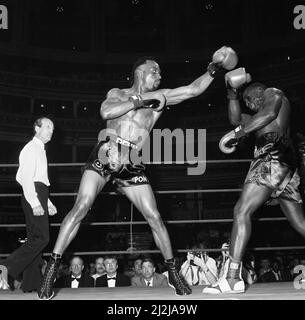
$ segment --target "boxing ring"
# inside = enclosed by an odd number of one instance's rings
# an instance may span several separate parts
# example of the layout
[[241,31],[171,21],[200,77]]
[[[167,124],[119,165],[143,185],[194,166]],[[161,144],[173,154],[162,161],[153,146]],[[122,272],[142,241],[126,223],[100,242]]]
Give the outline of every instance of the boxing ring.
[[[139,301],[156,301],[156,304],[161,304],[166,301],[179,303],[199,301],[206,300],[287,300],[305,300],[304,289],[296,290],[293,286],[292,282],[278,282],[274,283],[258,283],[251,285],[245,293],[241,294],[225,294],[217,295],[203,294],[202,290],[205,286],[192,286],[193,294],[186,296],[176,296],[172,288],[140,288],[128,287],[106,288],[85,288],[71,289],[69,288],[55,289],[55,295],[51,300],[99,300],[106,301],[108,306],[117,301],[122,306],[122,300]],[[24,293],[20,290],[10,291],[0,291],[0,300],[37,300],[37,293]]]
[[[176,296],[172,288],[140,288],[128,287],[106,288],[88,288],[68,289],[70,288],[55,289],[55,295],[53,300],[113,300],[117,301],[124,300],[135,300],[142,301],[149,300],[164,301],[181,300],[179,301],[206,300],[305,300],[304,292],[305,282],[301,288],[297,288],[292,281],[290,282],[262,283],[255,283],[248,287],[244,294],[231,294],[211,295],[202,293],[203,286],[192,286],[193,293],[188,296]],[[129,226],[130,238],[130,246],[127,250],[107,251],[73,251],[73,255],[88,256],[113,255],[161,254],[159,250],[138,250],[133,247],[133,226],[147,224],[147,221],[133,221],[133,214],[134,208],[132,203],[130,203],[130,221],[122,222],[113,221],[101,222],[90,222],[85,224],[90,227],[109,226]],[[241,188],[227,188],[223,189],[203,189],[155,191],[156,194],[171,194],[204,193],[209,194],[213,193],[240,192]],[[37,293],[24,293],[18,289],[13,291],[5,290],[0,290],[0,300],[37,300]],[[221,223],[232,223],[234,219],[198,219],[194,220],[164,220],[165,225],[178,224],[198,224]],[[288,250],[304,250],[305,246],[271,246],[267,247],[256,247],[250,248],[252,252],[265,251]],[[205,160],[207,164],[211,163],[215,164],[222,163],[250,163],[250,159],[237,159],[232,160]],[[287,217],[262,217],[255,220],[263,222],[272,221],[276,222],[281,221],[286,221]],[[54,163],[48,165],[51,167],[60,167],[83,166],[85,163]],[[78,193],[72,192],[51,193],[50,197],[75,197]],[[0,224],[0,228],[25,228],[25,224],[20,223]],[[0,193],[0,198],[16,198],[21,197],[22,193]],[[17,168],[18,164],[0,164],[0,168]],[[187,253],[190,249],[178,248],[180,249],[174,249],[174,253]],[[100,192],[101,196],[107,194],[113,196],[120,195],[116,192]],[[206,248],[205,251],[210,252],[221,252],[223,249]],[[50,223],[50,228],[59,227],[61,223]],[[0,253],[0,259],[2,259],[11,253]],[[44,256],[48,256],[52,253],[44,253]]]

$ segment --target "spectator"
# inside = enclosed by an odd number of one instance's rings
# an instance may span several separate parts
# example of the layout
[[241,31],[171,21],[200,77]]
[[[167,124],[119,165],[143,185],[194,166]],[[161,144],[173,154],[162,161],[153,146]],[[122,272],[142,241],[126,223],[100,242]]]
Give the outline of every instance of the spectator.
[[260,262],[260,266],[259,273],[258,277],[260,278],[263,274],[269,272],[271,270],[270,266],[270,262],[269,258],[265,257],[263,257]]
[[95,274],[96,272],[96,268],[95,264],[96,266],[95,262],[90,261],[92,262],[89,263],[88,270],[88,274],[91,276]]
[[269,271],[265,272],[259,277],[258,281],[261,282],[274,282],[283,281],[283,275],[282,275],[280,270],[278,261],[275,260],[274,259],[270,265],[270,267]]
[[96,279],[106,274],[106,272],[104,262],[104,258],[102,257],[97,257],[95,261],[95,273],[92,275],[90,276],[94,279],[94,283],[96,283]]
[[142,274],[142,263],[143,259],[142,258],[138,258],[133,261],[133,265],[132,270],[129,270],[125,272],[125,275],[130,276],[128,277],[132,278],[136,276],[141,276]]
[[227,242],[223,243],[221,248],[222,250],[221,252],[221,256],[218,260],[220,261],[217,267],[218,271],[218,278],[220,278],[224,273],[225,262],[226,262],[229,257],[229,244],[230,246],[229,239]]
[[292,279],[295,279],[296,276],[299,275],[299,271],[296,271],[300,269],[295,267],[302,265],[303,266],[305,266],[305,259],[302,257],[301,257],[298,259],[296,258],[292,260],[292,261],[290,265],[290,272],[289,272],[290,274]]
[[70,268],[69,264],[64,261],[61,261],[61,262],[57,270],[56,277],[56,279],[58,279],[62,277],[70,274]]
[[55,286],[58,288],[71,288],[90,287],[94,287],[94,279],[84,272],[84,262],[82,258],[78,256],[74,256],[70,261],[70,274],[65,276],[63,276],[57,280],[56,279]]
[[243,260],[242,273],[242,277],[246,284],[250,285],[256,282],[257,282],[258,278],[255,269],[255,260],[253,255],[248,255],[246,254],[244,259]]
[[138,276],[134,276],[131,280],[132,287],[133,286],[138,287],[168,287],[168,281],[166,276],[162,274],[155,272],[155,265],[152,259],[144,259],[142,262],[141,267],[142,271],[142,275]]
[[[189,285],[195,286],[196,285],[208,285],[216,283],[217,279],[217,270],[216,261],[212,258],[208,256],[206,252],[193,251],[187,253],[187,259],[182,265],[180,271],[181,274]],[[192,248],[195,249],[195,247]]]
[[118,262],[116,257],[112,256],[107,256],[109,257],[105,257],[104,262],[106,274],[96,279],[96,287],[118,287],[129,286],[131,285],[130,278],[127,276],[121,273],[117,272],[118,266]]

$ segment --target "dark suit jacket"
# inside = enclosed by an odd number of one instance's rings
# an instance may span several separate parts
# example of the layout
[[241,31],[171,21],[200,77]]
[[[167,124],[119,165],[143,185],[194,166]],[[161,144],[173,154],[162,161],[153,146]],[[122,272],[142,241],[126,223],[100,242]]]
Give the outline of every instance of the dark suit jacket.
[[[63,276],[56,280],[55,285],[55,287],[60,288],[71,288],[72,279],[71,274],[69,275]],[[79,286],[77,287],[94,287],[94,279],[85,273],[82,273],[81,277],[79,280]]]
[[273,272],[271,271],[265,273],[259,278],[259,282],[272,282],[285,281],[289,281],[291,280],[286,271],[281,271],[281,280],[276,280],[276,278]]
[[[118,272],[116,276],[116,280],[115,287],[131,286],[129,285],[131,285],[129,277],[123,274],[119,273]],[[107,275],[106,274],[96,279],[95,287],[108,287]]]
[[[168,281],[166,276],[162,274],[156,273],[154,273],[153,278],[153,287],[168,287]],[[136,276],[131,279],[132,286],[139,287],[147,287],[144,277],[140,276]]]

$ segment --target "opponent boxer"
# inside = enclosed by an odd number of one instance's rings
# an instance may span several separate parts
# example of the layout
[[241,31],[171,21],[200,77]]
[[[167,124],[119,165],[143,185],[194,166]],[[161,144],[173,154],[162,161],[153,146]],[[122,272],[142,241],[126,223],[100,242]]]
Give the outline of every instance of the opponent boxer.
[[289,117],[291,108],[288,100],[282,91],[275,88],[268,88],[264,85],[259,83],[253,83],[246,88],[243,93],[243,99],[247,107],[252,111],[253,115],[241,113],[239,98],[240,87],[251,80],[251,76],[247,74],[244,68],[240,68],[227,73],[225,78],[228,89],[228,100],[229,120],[236,128],[228,133],[220,140],[219,147],[225,153],[230,153],[234,151],[240,138],[253,132],[256,137],[254,156],[239,199],[234,208],[234,221],[231,235],[230,256],[227,263],[224,276],[215,284],[204,289],[203,293],[241,293],[245,291],[245,285],[241,275],[243,257],[251,232],[251,216],[258,208],[271,199],[278,201],[282,210],[290,223],[305,238],[305,219],[303,213],[302,201],[298,188],[299,182],[295,154],[289,135]]
[[[107,135],[100,138],[91,155],[83,173],[75,205],[65,218],[62,223],[52,256],[48,263],[43,282],[38,294],[40,299],[51,299],[53,295],[53,283],[60,258],[67,247],[75,236],[83,219],[92,205],[96,197],[106,183],[110,180],[117,184],[127,197],[144,216],[151,228],[155,242],[164,257],[169,273],[169,282],[175,289],[177,295],[187,295],[191,293],[190,288],[184,283],[176,269],[171,244],[167,230],[158,211],[155,198],[148,180],[144,173],[144,166],[140,163],[134,164],[132,158],[138,155],[149,133],[162,113],[165,105],[175,105],[183,101],[200,95],[208,88],[215,76],[223,70],[233,70],[237,63],[237,55],[230,47],[222,47],[214,53],[212,61],[207,68],[207,72],[188,85],[173,89],[158,89],[161,78],[161,71],[157,62],[151,58],[141,58],[134,65],[132,71],[132,87],[125,89],[112,89],[108,92],[106,100],[102,103],[100,111],[102,118],[107,120]],[[139,138],[139,132],[145,132],[145,134]]]

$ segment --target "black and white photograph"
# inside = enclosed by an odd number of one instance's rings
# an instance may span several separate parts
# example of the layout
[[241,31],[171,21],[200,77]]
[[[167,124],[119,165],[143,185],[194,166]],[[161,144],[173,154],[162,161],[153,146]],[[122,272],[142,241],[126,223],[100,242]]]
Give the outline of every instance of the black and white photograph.
[[203,318],[203,303],[222,300],[305,300],[305,142],[305,2],[293,0],[188,0],[0,0],[0,301],[100,301],[105,319],[134,318]]

